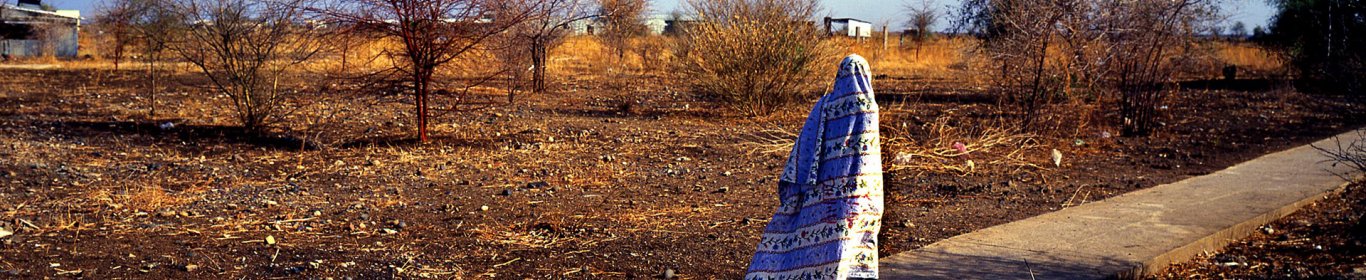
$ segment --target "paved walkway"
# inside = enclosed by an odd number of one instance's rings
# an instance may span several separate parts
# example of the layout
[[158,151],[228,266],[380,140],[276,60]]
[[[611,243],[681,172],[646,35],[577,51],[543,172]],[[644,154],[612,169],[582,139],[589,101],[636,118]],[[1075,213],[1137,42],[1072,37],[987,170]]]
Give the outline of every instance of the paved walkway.
[[[1331,192],[1340,190],[1346,180],[1332,174],[1351,170],[1342,165],[1334,167],[1316,150],[1307,145],[1260,157],[1214,173],[1137,191],[1111,198],[957,236],[921,248],[881,259],[882,279],[1069,279],[1132,278],[1161,270],[1171,263],[1182,262],[1203,251],[1213,251],[1244,237],[1264,224],[1289,214]],[[1362,137],[1357,132],[1348,132],[1338,136],[1344,144]],[[1321,147],[1336,147],[1336,140],[1331,138],[1315,143]]]

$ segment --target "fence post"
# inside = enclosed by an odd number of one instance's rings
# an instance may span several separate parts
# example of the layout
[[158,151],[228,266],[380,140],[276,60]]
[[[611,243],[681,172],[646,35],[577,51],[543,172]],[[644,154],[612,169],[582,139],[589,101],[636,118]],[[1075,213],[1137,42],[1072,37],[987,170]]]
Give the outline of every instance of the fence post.
[[888,26],[884,25],[882,29],[882,49],[886,51],[888,44],[888,34],[889,36],[888,30]]

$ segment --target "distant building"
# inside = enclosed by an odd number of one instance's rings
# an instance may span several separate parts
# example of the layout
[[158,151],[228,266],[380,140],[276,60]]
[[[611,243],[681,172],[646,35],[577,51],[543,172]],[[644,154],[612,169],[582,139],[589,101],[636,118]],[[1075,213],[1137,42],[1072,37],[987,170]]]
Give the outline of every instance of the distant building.
[[604,23],[596,18],[591,19],[577,20],[569,23],[568,27],[572,34],[577,35],[596,35],[601,33]]
[[50,55],[66,58],[75,58],[78,54],[78,39],[80,20],[80,14],[78,10],[68,10],[46,11],[38,0],[19,0],[17,5],[5,4],[0,4],[0,53],[9,56],[37,56]]
[[871,23],[866,21],[850,18],[833,18],[825,17],[824,22],[825,28],[827,33],[832,36],[845,36],[853,38],[863,39],[872,37],[872,31],[873,27]]
[[699,21],[691,19],[685,19],[673,18],[665,21],[665,24],[661,34],[665,35],[674,36],[678,36],[683,34],[688,27],[697,24]]
[[646,27],[648,34],[653,35],[659,35],[663,34],[667,26],[670,19],[670,15],[652,15],[647,17],[644,23]]
[[[575,21],[568,25],[569,30],[576,35],[600,35],[606,23],[600,18],[594,18]],[[671,19],[670,15],[649,15],[641,23],[644,25],[646,34],[651,35],[658,35],[663,34],[670,29]]]

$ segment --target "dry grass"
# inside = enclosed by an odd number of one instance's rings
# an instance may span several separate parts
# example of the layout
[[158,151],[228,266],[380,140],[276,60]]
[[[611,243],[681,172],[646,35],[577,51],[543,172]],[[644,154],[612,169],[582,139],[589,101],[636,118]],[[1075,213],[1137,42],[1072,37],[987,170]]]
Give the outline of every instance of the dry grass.
[[143,186],[136,189],[132,190],[127,194],[120,197],[126,206],[132,209],[142,211],[155,211],[183,204],[186,199],[170,194],[164,189],[158,186]]
[[926,41],[920,44],[907,40],[899,46],[896,37],[889,38],[887,47],[884,49],[880,38],[869,39],[861,43],[847,38],[835,38],[836,44],[843,47],[847,52],[860,54],[867,57],[876,73],[894,73],[905,76],[931,78],[950,78],[959,77],[966,66],[972,62],[973,56],[969,55],[977,40],[969,38],[939,38]]
[[1271,51],[1251,43],[1243,42],[1215,42],[1215,56],[1220,62],[1261,73],[1267,73],[1277,71],[1281,69],[1286,65],[1282,58]]

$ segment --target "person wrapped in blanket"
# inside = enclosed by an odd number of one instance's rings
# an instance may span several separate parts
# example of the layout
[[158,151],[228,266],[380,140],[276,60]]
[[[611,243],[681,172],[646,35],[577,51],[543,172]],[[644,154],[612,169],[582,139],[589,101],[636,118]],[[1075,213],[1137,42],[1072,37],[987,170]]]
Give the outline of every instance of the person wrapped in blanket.
[[810,113],[792,149],[778,185],[780,204],[765,230],[747,272],[745,279],[876,279],[878,275],[877,237],[883,210],[883,184],[878,127],[878,109],[871,84],[872,74],[865,59],[855,54],[847,57],[841,62],[832,90],[818,101]]

